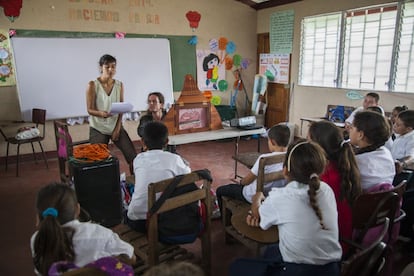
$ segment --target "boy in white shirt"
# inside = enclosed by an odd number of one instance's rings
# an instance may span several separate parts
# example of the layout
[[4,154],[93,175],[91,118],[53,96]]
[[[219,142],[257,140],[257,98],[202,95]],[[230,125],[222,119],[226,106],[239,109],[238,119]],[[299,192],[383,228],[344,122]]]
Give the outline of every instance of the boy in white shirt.
[[353,122],[356,113],[360,112],[361,111],[367,110],[368,107],[377,106],[381,109],[381,113],[384,117],[385,113],[383,109],[379,104],[379,98],[380,100],[379,94],[372,92],[366,94],[364,98],[363,105],[355,109],[345,121],[345,128],[348,132],[349,131],[350,126]]
[[135,183],[134,192],[125,218],[128,225],[133,229],[140,232],[146,232],[146,222],[148,207],[148,184],[171,178],[177,175],[186,174],[191,172],[190,168],[179,155],[164,150],[168,143],[168,129],[162,122],[156,121],[151,121],[146,124],[143,130],[142,143],[143,141],[145,151],[137,155],[133,163],[134,167]]
[[[252,202],[252,196],[256,194],[257,178],[258,174],[259,162],[261,158],[281,154],[285,154],[289,142],[290,134],[290,129],[285,125],[276,125],[268,130],[268,145],[270,153],[261,154],[256,161],[250,172],[243,178],[241,180],[239,184],[230,184],[218,187],[216,191],[217,198],[219,205],[221,211],[222,208],[222,196],[233,198],[250,203]],[[286,184],[285,178],[277,181],[266,183],[264,189],[266,194],[273,187],[280,187]],[[275,164],[269,165],[265,167],[265,173],[269,173],[283,170],[283,162]]]

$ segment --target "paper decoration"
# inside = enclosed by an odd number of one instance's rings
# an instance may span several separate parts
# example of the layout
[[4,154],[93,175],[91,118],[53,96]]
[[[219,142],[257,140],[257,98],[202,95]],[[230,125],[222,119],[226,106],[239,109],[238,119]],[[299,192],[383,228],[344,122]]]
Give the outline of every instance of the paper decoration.
[[14,71],[14,66],[12,62],[13,61],[8,32],[6,30],[0,29],[0,86],[11,86],[16,84],[15,76]]
[[14,19],[18,17],[20,14],[20,10],[22,7],[22,0],[0,0],[0,6],[4,7],[3,8],[4,13],[12,23],[13,21],[14,23]]
[[201,18],[201,14],[196,11],[188,11],[186,14],[186,18],[188,19],[190,27],[191,27],[193,32],[194,32],[197,27],[198,29],[199,22]]
[[196,45],[198,43],[198,39],[197,36],[193,36],[188,40],[188,44],[191,45]]
[[225,64],[220,60],[219,56],[213,53],[208,50],[196,50],[197,60],[197,82],[199,90],[204,91],[206,90],[215,91],[219,90],[219,84],[220,80],[225,80]]
[[116,31],[115,36],[117,39],[121,39],[125,38],[126,33],[124,32],[117,32]]

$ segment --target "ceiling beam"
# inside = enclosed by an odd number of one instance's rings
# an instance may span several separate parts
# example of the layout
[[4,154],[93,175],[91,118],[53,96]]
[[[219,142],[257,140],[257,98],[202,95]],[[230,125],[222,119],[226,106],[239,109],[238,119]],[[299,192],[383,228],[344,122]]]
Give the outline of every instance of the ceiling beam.
[[249,6],[256,10],[264,9],[287,4],[295,2],[301,1],[303,0],[271,0],[260,3],[257,3],[253,1],[249,0],[234,0],[240,2]]

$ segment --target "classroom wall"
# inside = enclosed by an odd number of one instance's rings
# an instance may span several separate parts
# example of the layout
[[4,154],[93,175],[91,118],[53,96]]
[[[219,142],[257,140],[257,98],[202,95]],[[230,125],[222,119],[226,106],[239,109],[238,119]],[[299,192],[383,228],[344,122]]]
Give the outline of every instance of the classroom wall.
[[[301,21],[303,17],[349,9],[392,2],[383,0],[349,0],[345,1],[327,0],[313,0],[311,1],[302,1],[287,5],[258,11],[257,18],[257,33],[264,33],[269,32],[270,20],[270,15],[275,12],[286,10],[294,10],[295,17],[291,69],[291,81],[292,85],[291,94],[291,102],[289,115],[290,121],[300,126],[300,117],[317,117],[325,115],[327,104],[340,104],[350,106],[361,106],[362,100],[351,100],[346,97],[347,89],[340,89],[304,86],[298,85],[299,62],[300,48]],[[379,93],[380,97],[380,104],[384,107],[385,111],[392,111],[393,107],[397,105],[405,105],[412,109],[414,108],[414,94],[408,93],[397,93],[374,91]],[[303,135],[306,136],[307,132],[306,123],[304,123]],[[369,91],[359,91],[363,95]]]
[[[24,0],[20,15],[14,22],[10,22],[0,7],[0,29],[19,29],[94,32],[114,33],[118,31],[127,33],[150,34],[179,35],[196,35],[198,39],[197,49],[209,49],[209,39],[224,37],[236,44],[236,53],[249,59],[251,63],[247,69],[242,71],[242,75],[247,91],[251,94],[256,67],[256,34],[257,12],[253,9],[237,1],[230,0],[100,0]],[[16,86],[10,87],[0,87],[0,120],[20,120],[20,111]],[[222,104],[229,104],[230,95],[234,77],[231,71],[226,71],[226,78],[229,84],[229,89],[224,92],[215,92],[212,94],[222,96]],[[193,31],[190,27],[185,14],[191,10],[198,11],[201,15],[201,20],[198,28]],[[48,122],[47,129],[47,136],[44,145],[46,151],[56,150],[52,122]],[[74,125],[70,130],[75,139],[86,139],[88,135],[88,125]],[[136,133],[137,122],[126,121],[124,125],[134,141],[139,139]],[[5,156],[6,148],[4,141],[0,138],[0,156]],[[239,93],[237,106],[244,107],[244,96]],[[30,146],[22,146],[21,153],[27,153],[31,151]],[[11,147],[10,155],[15,155],[15,147]],[[178,99],[180,92],[176,91],[173,96]],[[7,128],[8,133],[14,132],[15,128]],[[89,76],[92,80],[99,75],[97,70],[96,76]],[[71,77],[76,78],[76,71]]]

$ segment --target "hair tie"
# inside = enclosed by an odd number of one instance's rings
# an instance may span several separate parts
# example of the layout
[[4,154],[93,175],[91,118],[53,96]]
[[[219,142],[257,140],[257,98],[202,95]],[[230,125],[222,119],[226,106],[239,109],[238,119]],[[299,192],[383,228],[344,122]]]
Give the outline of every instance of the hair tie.
[[46,209],[42,212],[42,217],[45,218],[48,216],[51,216],[56,218],[58,216],[58,212],[57,209],[53,208],[50,208],[50,207]]
[[312,173],[309,178],[310,179],[315,178],[316,177],[317,179],[318,175],[319,174],[313,173]]
[[287,167],[289,173],[290,171],[290,164],[291,156],[295,149],[304,144],[308,144],[310,142],[306,141],[305,142],[301,142],[295,145],[289,153],[287,163]]
[[350,140],[348,139],[346,140],[341,141],[340,147],[342,148],[345,144],[350,142]]

